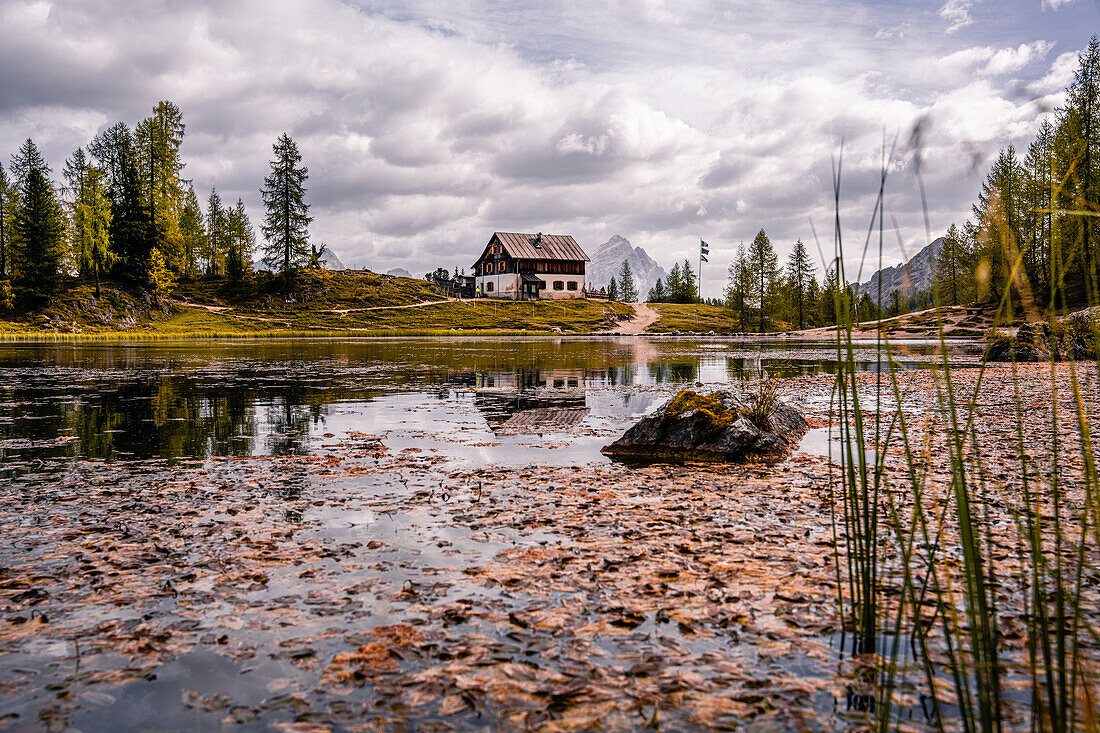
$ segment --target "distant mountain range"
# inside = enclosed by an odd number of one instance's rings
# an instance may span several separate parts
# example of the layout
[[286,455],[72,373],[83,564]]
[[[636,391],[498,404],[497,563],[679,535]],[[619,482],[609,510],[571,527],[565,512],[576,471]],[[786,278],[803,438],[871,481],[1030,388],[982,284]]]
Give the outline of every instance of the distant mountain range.
[[398,267],[388,270],[386,274],[391,276],[398,277],[410,278],[413,276],[406,269]]
[[933,284],[934,268],[934,261],[942,249],[944,240],[941,236],[933,241],[905,263],[880,270],[873,275],[870,280],[858,286],[859,298],[866,294],[874,300],[878,298],[880,279],[882,283],[881,294],[882,302],[888,302],[892,291],[899,290],[903,301],[914,294],[931,288]]
[[599,288],[608,286],[613,278],[617,278],[624,260],[629,262],[639,297],[642,301],[657,280],[666,278],[666,272],[648,254],[641,246],[633,247],[625,237],[614,235],[605,243],[599,246],[594,254],[590,255],[591,259],[587,267],[587,280],[590,285]]

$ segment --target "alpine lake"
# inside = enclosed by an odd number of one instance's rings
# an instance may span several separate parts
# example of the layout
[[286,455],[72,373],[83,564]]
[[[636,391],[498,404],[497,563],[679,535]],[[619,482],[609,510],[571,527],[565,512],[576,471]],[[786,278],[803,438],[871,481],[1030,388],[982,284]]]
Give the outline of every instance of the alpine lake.
[[[455,338],[166,342],[123,344],[3,344],[0,356],[0,730],[430,730],[744,727],[756,721],[769,729],[842,729],[863,720],[837,629],[831,560],[827,429],[837,349],[832,342],[750,341],[717,337]],[[778,466],[625,466],[608,460],[599,450],[682,388],[737,388],[764,375],[780,379],[781,396],[804,411],[813,427],[795,456]],[[901,373],[925,370],[938,359],[939,343],[912,341],[894,347]],[[856,345],[858,368],[889,380],[872,341]],[[960,341],[948,344],[952,365],[977,364],[982,344]],[[933,725],[912,701],[913,725]]]

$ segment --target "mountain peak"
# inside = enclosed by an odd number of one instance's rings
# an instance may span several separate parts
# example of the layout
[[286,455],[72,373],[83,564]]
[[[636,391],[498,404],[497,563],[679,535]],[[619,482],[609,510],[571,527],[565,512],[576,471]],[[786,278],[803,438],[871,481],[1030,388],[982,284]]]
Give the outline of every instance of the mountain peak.
[[873,274],[868,282],[858,285],[858,296],[869,295],[873,300],[878,298],[880,280],[883,301],[887,302],[893,291],[898,290],[903,300],[907,299],[912,295],[931,288],[933,284],[934,262],[943,246],[943,237],[938,237],[904,263],[883,269]]
[[587,280],[594,287],[607,287],[613,278],[617,278],[624,260],[629,262],[639,297],[643,299],[657,280],[665,278],[666,273],[648,254],[641,246],[632,246],[627,237],[617,234],[610,237],[608,241],[598,247],[592,257],[587,269]]

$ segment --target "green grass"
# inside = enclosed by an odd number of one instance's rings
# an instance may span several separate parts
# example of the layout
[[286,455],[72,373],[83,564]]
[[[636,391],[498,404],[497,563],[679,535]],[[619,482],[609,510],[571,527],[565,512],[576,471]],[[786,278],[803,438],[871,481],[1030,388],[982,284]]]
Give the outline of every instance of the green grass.
[[736,333],[740,332],[737,314],[724,307],[702,304],[680,304],[656,303],[649,305],[660,314],[660,319],[646,330],[651,333],[690,332],[705,333],[711,331],[724,334]]
[[589,333],[613,326],[616,320],[633,312],[629,306],[604,301],[578,300],[523,302],[487,300],[433,303],[441,297],[425,281],[385,276],[363,271],[302,273],[292,291],[271,277],[256,277],[235,289],[218,280],[200,280],[181,284],[170,303],[154,304],[143,294],[110,283],[97,301],[91,284],[72,281],[63,294],[42,311],[0,321],[0,340],[129,340],[213,338],[259,338],[397,335],[429,335],[455,333],[502,335],[506,334]]

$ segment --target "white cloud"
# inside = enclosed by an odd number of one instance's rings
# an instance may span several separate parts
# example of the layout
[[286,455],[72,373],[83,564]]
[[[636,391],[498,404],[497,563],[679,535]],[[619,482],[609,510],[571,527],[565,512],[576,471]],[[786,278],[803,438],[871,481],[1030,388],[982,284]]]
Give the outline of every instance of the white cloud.
[[[1053,43],[1030,36],[966,47],[922,28],[917,18],[853,4],[821,5],[819,21],[807,23],[800,3],[630,0],[560,0],[499,5],[426,0],[380,0],[360,9],[334,0],[149,5],[105,0],[49,4],[12,1],[0,6],[7,41],[0,49],[0,152],[11,153],[28,134],[37,139],[58,171],[65,155],[117,118],[135,124],[162,97],[180,104],[188,126],[183,152],[200,196],[216,185],[225,200],[243,198],[255,222],[260,219],[259,189],[276,135],[289,130],[310,168],[309,195],[314,207],[313,235],[350,264],[424,272],[438,265],[468,267],[492,230],[568,231],[589,249],[620,232],[667,264],[691,255],[700,235],[713,244],[711,273],[722,269],[736,243],[764,227],[782,254],[797,237],[810,242],[808,219],[830,222],[829,159],[845,140],[844,221],[859,228],[871,211],[883,134],[905,138],[912,123],[927,113],[932,121],[923,152],[933,226],[937,231],[965,215],[979,182],[966,161],[1028,137],[1041,110],[1005,80],[1012,75],[1047,75],[1034,85],[1034,96],[1053,95],[1070,77],[1077,56],[1067,51],[1047,66]],[[919,197],[901,159],[888,191],[907,242],[924,237]]]
[[938,12],[939,16],[950,23],[944,32],[951,34],[973,23],[973,19],[969,11],[975,0],[947,0]]

